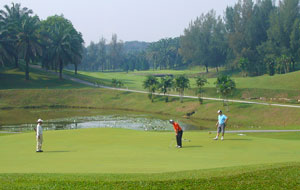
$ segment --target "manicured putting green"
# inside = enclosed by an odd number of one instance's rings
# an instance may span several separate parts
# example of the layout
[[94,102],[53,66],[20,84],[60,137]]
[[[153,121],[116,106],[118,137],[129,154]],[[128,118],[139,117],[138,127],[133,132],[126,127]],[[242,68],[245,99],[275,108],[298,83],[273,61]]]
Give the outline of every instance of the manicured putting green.
[[185,132],[183,136],[192,142],[183,141],[183,149],[175,149],[174,132],[149,132],[119,129],[88,129],[57,131],[44,131],[44,153],[35,153],[35,137],[34,133],[19,134],[0,137],[0,149],[1,153],[0,160],[0,173],[153,173],[216,168],[259,164],[300,161],[300,140],[294,140],[278,139],[250,136],[239,136],[236,134],[227,134],[225,141],[213,141],[214,134],[209,134],[201,132]]

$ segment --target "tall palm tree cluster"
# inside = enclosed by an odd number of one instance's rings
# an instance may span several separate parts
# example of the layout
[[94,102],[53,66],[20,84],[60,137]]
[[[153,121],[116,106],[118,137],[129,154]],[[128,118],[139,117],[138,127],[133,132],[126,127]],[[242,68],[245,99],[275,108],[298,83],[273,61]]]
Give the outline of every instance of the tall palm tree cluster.
[[76,31],[71,22],[62,16],[57,16],[57,15],[49,17],[45,20],[40,20],[38,16],[33,15],[33,11],[25,7],[22,8],[20,4],[14,4],[13,2],[11,6],[5,5],[3,10],[0,10],[0,67],[9,67],[13,66],[19,69],[21,62],[25,63],[25,76],[26,80],[29,80],[29,63],[39,63],[43,68],[55,70],[60,72],[60,79],[62,79],[62,71],[64,66],[68,64],[75,64],[75,73],[77,73],[77,65],[82,61],[83,41],[81,33]]

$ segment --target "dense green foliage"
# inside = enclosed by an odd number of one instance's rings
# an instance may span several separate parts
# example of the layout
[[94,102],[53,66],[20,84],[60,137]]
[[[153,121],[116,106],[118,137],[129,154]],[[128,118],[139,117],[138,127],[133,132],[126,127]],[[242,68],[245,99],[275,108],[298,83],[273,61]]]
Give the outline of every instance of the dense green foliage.
[[167,76],[166,77],[162,77],[160,83],[159,82],[159,87],[160,91],[164,94],[164,97],[167,93],[166,100],[164,101],[168,102],[169,98],[168,100],[168,94],[171,89],[174,85],[173,77]]
[[41,22],[41,33],[43,36],[43,50],[44,54],[41,58],[42,66],[47,69],[59,70],[60,74],[60,78],[62,78],[62,71],[65,65],[71,63],[75,65],[75,75],[77,71],[77,64],[81,63],[82,55],[82,46],[83,40],[81,34],[77,32],[70,21],[66,19],[62,16],[56,16],[52,16]]
[[22,29],[22,23],[26,22],[25,20],[29,18],[33,13],[33,11],[25,7],[21,8],[21,5],[12,3],[12,6],[10,7],[7,5],[4,6],[4,10],[0,10],[0,20],[1,36],[0,40],[2,45],[0,49],[1,53],[0,61],[2,64],[2,66],[12,65],[13,63],[17,68],[18,66],[19,56],[17,44],[19,43],[18,36],[19,33]]
[[216,13],[213,11],[211,11],[205,15],[203,14],[192,23],[190,24],[188,28],[184,30],[184,34],[181,38],[180,45],[181,45],[180,52],[186,62],[190,61],[193,65],[202,65],[206,67],[206,72],[208,72],[208,67],[215,67],[217,68],[225,64],[226,56],[227,56],[226,52],[228,48],[226,41],[226,32],[224,24],[221,17],[216,18]]
[[44,68],[56,70],[59,68],[60,74],[60,78],[62,78],[62,70],[64,66],[71,63],[75,65],[75,74],[77,69],[77,64],[81,63],[83,40],[81,34],[75,30],[71,22],[66,19],[62,16],[56,16],[48,17],[47,20],[41,21],[38,16],[30,16],[34,13],[26,7],[22,8],[20,4],[15,4],[13,2],[11,8],[8,5],[4,6],[4,10],[0,10],[0,65],[1,67],[14,65],[15,67],[19,67],[19,59],[24,60],[26,64],[25,71],[26,80],[29,80],[29,64],[40,62]]
[[271,75],[291,72],[296,70],[300,61],[299,56],[299,44],[300,36],[299,21],[300,17],[299,6],[299,0],[284,0],[279,2],[278,6],[271,0],[264,0],[253,2],[253,0],[241,0],[231,7],[227,7],[223,21],[220,17],[216,18],[214,10],[205,15],[203,14],[188,26],[181,38],[181,53],[185,60],[189,60],[193,63],[202,65],[206,67],[217,67],[225,64],[227,68],[238,69],[246,75],[261,75],[267,73]]
[[196,78],[196,84],[197,88],[196,90],[196,94],[198,94],[198,96],[200,104],[203,104],[203,98],[202,100],[203,92],[203,87],[206,86],[204,85],[208,83],[206,78],[199,76]]
[[[109,44],[105,38],[100,39],[98,43],[92,42],[86,47],[82,47],[83,41],[80,33],[75,30],[70,21],[61,16],[53,16],[44,21],[38,21],[39,30],[32,25],[27,27],[27,33],[30,29],[31,40],[35,41],[34,50],[25,57],[21,53],[25,46],[18,46],[25,38],[20,35],[24,23],[34,23],[29,21],[33,12],[26,8],[21,8],[20,4],[12,4],[12,8],[6,5],[0,14],[0,36],[4,39],[0,40],[1,65],[13,65],[18,66],[18,58],[24,59],[26,63],[31,62],[40,62],[46,68],[60,70],[71,62],[70,68],[92,71],[127,71],[157,69],[181,69],[196,65],[205,66],[207,73],[210,67],[218,69],[223,66],[228,69],[241,71],[246,76],[255,76],[268,73],[270,75],[287,73],[299,69],[300,55],[300,21],[299,0],[284,0],[276,4],[271,0],[263,0],[255,2],[251,0],[240,0],[233,6],[226,7],[223,18],[217,15],[213,9],[206,14],[202,14],[189,24],[182,36],[175,38],[166,38],[150,43],[133,41],[128,43],[118,39],[117,34],[113,34]],[[41,52],[38,47],[39,43],[43,47]]]
[[120,88],[124,86],[124,83],[120,80],[114,78],[113,80],[112,78],[112,85],[113,87],[117,87]]
[[184,91],[188,88],[190,87],[190,82],[188,78],[189,77],[187,77],[184,75],[179,75],[175,78],[175,82],[174,85],[177,92],[179,92],[181,104],[183,101]]
[[152,103],[154,100],[154,94],[156,90],[157,90],[159,86],[159,82],[158,82],[157,78],[151,75],[149,75],[143,83],[143,87],[148,90],[149,93],[148,96]]
[[85,49],[83,60],[83,64],[79,66],[80,69],[90,71],[108,71],[112,70],[125,71],[143,70],[156,69],[173,69],[182,67],[184,63],[180,54],[179,53],[179,38],[170,38],[162,39],[156,42],[149,43],[143,42],[127,42],[117,41],[117,36],[118,35],[114,34],[109,44],[106,44],[106,40],[102,37],[98,43],[91,42]]
[[[223,18],[217,15],[213,9],[206,14],[203,14],[190,23],[182,36],[175,38],[165,38],[153,43],[137,42],[129,42],[136,45],[135,51],[130,47],[125,47],[122,41],[118,42],[122,46],[121,57],[117,65],[108,56],[105,62],[107,65],[104,70],[123,70],[127,71],[155,69],[178,69],[196,65],[205,66],[208,73],[209,68],[216,68],[218,72],[219,67],[224,66],[228,69],[240,71],[246,76],[256,76],[264,74],[274,75],[276,73],[280,74],[294,71],[299,69],[300,58],[299,54],[300,50],[300,21],[299,0],[285,0],[281,1],[277,4],[271,0],[262,0],[254,2],[253,0],[240,0],[233,6],[226,7]],[[100,45],[101,40],[98,44],[91,43],[86,49],[85,57],[86,61],[82,64],[81,68],[85,70],[98,71],[103,63],[98,60],[102,53],[97,53]],[[107,49],[113,49],[114,39],[107,45]],[[106,54],[110,56],[109,50]]]

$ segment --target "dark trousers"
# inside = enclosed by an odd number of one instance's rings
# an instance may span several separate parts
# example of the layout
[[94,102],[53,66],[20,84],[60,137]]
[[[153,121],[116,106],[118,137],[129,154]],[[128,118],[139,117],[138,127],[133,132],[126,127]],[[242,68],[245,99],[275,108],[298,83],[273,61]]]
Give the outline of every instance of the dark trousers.
[[179,133],[176,135],[177,144],[178,146],[182,146],[182,139],[183,131],[182,130],[177,132]]

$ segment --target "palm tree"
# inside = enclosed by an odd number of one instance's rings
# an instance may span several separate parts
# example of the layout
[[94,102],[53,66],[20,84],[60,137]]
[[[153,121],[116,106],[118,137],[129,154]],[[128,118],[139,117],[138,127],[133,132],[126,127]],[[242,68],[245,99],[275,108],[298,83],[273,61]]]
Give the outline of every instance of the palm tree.
[[6,62],[11,63],[12,59],[13,61],[14,53],[14,45],[13,47],[14,40],[10,39],[9,34],[9,32],[5,26],[5,24],[4,22],[0,20],[0,63],[3,67],[4,66]]
[[[220,76],[216,79],[218,80],[215,82],[217,90],[217,92],[221,94],[224,99],[223,102],[223,106],[225,105],[225,101],[228,97],[229,94],[232,94],[233,90],[235,90],[236,86],[235,82],[228,76]],[[227,102],[227,112],[229,108]]]
[[25,73],[26,80],[29,80],[29,63],[30,61],[34,61],[37,57],[42,55],[42,48],[40,43],[39,42],[39,32],[38,34],[39,26],[39,20],[38,16],[30,17],[29,16],[24,19],[23,19],[21,28],[19,34],[17,35],[18,39],[18,43],[17,46],[21,56],[24,58],[26,64]]
[[153,97],[154,99],[153,92],[154,94],[157,88],[159,83],[156,77],[155,77],[151,75],[150,75],[148,76],[147,77],[145,81],[144,80],[143,86],[146,90],[147,88],[149,92],[149,95],[148,96],[151,101],[152,103],[153,101]]
[[[164,94],[164,97],[167,92],[168,94],[168,91],[172,88],[173,84],[173,78],[168,76],[166,77],[161,78],[161,82],[159,87]],[[166,96],[165,102],[168,102],[168,96]]]
[[122,88],[120,87],[124,86],[124,83],[120,80],[114,78],[113,80],[112,78],[112,86],[116,88],[117,87],[118,88]]
[[79,33],[75,30],[72,30],[71,37],[71,51],[72,57],[71,55],[72,61],[72,62],[74,65],[75,70],[75,74],[77,74],[77,70],[78,64],[80,64],[82,60],[83,52],[83,41],[81,33]]
[[59,69],[59,78],[62,79],[62,72],[65,65],[72,63],[75,67],[75,74],[77,74],[77,67],[79,63],[81,63],[83,51],[83,41],[81,33],[77,32],[70,21],[66,19],[62,16],[55,15],[47,18],[48,20],[42,21],[41,32],[46,40],[43,41],[44,47],[47,51],[47,55],[43,57],[42,61],[44,65],[51,64],[51,69],[55,69],[55,70]]
[[3,20],[6,24],[9,31],[9,38],[13,40],[13,44],[12,42],[14,52],[13,52],[15,63],[15,67],[19,67],[18,66],[19,55],[17,45],[18,47],[18,39],[17,37],[18,33],[22,30],[22,24],[24,19],[25,19],[32,14],[33,14],[33,11],[25,7],[21,8],[21,4],[14,4],[13,2],[11,7],[10,7],[7,5],[4,6],[4,10],[0,10],[0,20]]
[[207,79],[204,78],[200,76],[199,75],[196,79],[196,84],[198,88],[197,87],[197,92],[200,104],[203,104],[202,93],[203,93],[203,89],[202,89],[207,82],[208,84]]
[[175,87],[178,92],[179,92],[180,98],[180,102],[183,103],[184,90],[187,88],[189,88],[190,84],[189,83],[189,79],[184,75],[180,75],[176,77],[175,80]]
[[53,32],[51,36],[52,45],[51,45],[50,49],[53,61],[59,68],[59,78],[62,79],[62,72],[64,64],[66,64],[70,62],[72,62],[72,48],[71,41],[72,39],[70,33],[71,32],[70,28],[65,27],[62,25],[58,25],[57,23],[54,28]]

